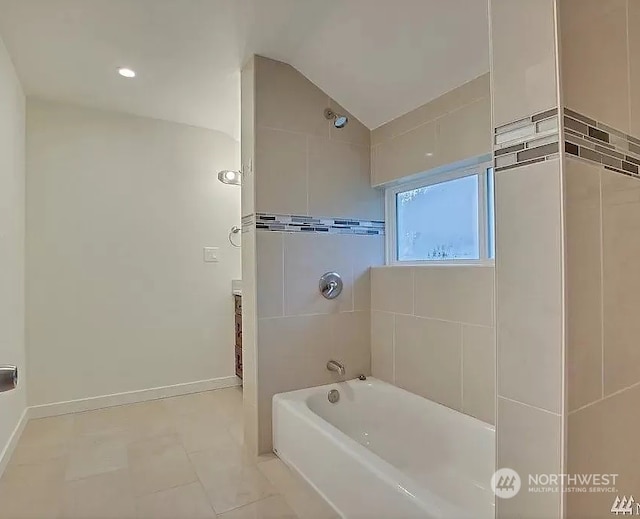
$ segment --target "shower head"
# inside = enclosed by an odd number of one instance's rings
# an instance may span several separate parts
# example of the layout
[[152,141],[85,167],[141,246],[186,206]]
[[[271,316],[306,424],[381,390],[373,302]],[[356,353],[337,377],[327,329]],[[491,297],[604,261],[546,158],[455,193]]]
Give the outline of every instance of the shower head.
[[345,115],[336,113],[328,107],[324,112],[325,118],[329,120],[333,120],[334,127],[338,129],[342,129],[347,125],[348,121],[348,117]]
[[219,181],[225,184],[236,185],[241,185],[241,172],[239,171],[227,170],[223,170],[218,173],[218,177]]

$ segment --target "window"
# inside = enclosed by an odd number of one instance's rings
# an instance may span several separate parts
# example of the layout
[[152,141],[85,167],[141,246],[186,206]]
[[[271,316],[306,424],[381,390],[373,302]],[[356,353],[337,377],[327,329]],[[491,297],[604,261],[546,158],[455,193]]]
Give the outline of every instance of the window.
[[438,173],[427,174],[417,181],[407,182],[386,189],[388,257],[388,263],[445,262],[479,262],[494,258],[494,212],[493,171],[488,163],[470,168],[460,168]]

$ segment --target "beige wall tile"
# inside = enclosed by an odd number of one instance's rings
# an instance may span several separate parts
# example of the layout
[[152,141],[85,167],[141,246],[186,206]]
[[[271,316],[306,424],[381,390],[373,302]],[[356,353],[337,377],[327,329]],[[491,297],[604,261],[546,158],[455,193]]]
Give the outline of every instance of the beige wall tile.
[[[608,473],[619,474],[616,485],[618,495],[635,495],[640,487],[640,456],[637,446],[637,436],[640,425],[637,410],[640,403],[640,385],[570,414],[568,418],[567,442],[567,472],[589,474],[593,473],[604,474]],[[616,494],[583,493],[581,494],[567,494],[567,517],[571,519],[596,518],[608,517]]]
[[307,137],[303,134],[267,128],[258,127],[256,133],[256,151],[254,168],[255,182],[255,207],[257,212],[270,212],[280,214],[308,214],[307,189]]
[[394,314],[376,311],[371,311],[371,353],[372,375],[377,378],[393,384],[395,382],[394,371]]
[[494,326],[494,267],[474,266],[465,267],[439,266],[427,266],[414,268],[415,284],[415,315],[426,317],[479,325]]
[[256,232],[257,273],[257,318],[284,316],[284,234],[276,232]]
[[604,322],[604,393],[607,395],[640,381],[640,350],[637,345],[640,335],[640,320],[637,316],[637,309],[640,305],[640,273],[636,267],[640,253],[640,181],[626,176],[603,170],[602,175],[603,279]]
[[387,141],[380,143],[376,147],[374,172],[376,176],[372,178],[372,185],[376,186],[406,176],[427,171],[440,164],[437,154],[437,125],[433,121],[421,125],[412,130]]
[[490,103],[488,74],[449,92],[433,101],[378,128],[372,133],[374,148],[372,159],[371,177],[373,185],[378,185],[401,178],[425,172],[436,167],[460,161],[491,152],[491,107]]
[[332,315],[318,315],[265,319],[259,321],[260,347],[259,352],[260,374],[260,397],[270,393],[269,400],[274,393],[329,383],[336,380],[336,375],[326,369],[326,362],[332,358],[343,362],[347,371],[346,378],[353,378],[359,374],[370,372],[369,328],[370,324],[369,312],[350,312]]
[[404,314],[413,314],[414,296],[414,275],[413,268],[409,267],[380,267],[371,269],[371,309]]
[[488,72],[462,85],[458,90],[460,99],[462,104],[466,104],[471,103],[482,98],[490,98],[491,94],[490,87],[490,73]]
[[325,380],[331,380],[322,378],[326,366],[313,366],[313,371],[309,370],[308,359],[318,357],[329,348],[329,339],[332,335],[330,315],[309,315],[267,319],[261,319],[258,323],[258,331],[260,340],[259,349],[260,394],[284,391],[295,389],[302,382],[309,379],[310,374],[314,375],[313,379],[309,380],[309,385],[319,385]]
[[384,251],[385,241],[384,236],[353,236],[348,241],[351,251],[351,256],[353,261],[354,293],[354,310],[369,310],[371,307],[371,279],[370,268],[382,265],[384,262]]
[[371,145],[379,144],[392,138],[415,128],[426,122],[431,121],[484,97],[490,98],[490,83],[489,74],[487,73],[462,85],[423,105],[385,124],[371,132]]
[[636,137],[640,136],[640,4],[636,1],[628,1],[628,21],[629,53],[630,101],[630,133]]
[[[254,229],[242,234],[242,278],[243,282],[242,313],[242,340],[243,362],[243,397],[246,405],[257,406],[257,376],[256,372],[257,356],[256,350],[257,340],[257,305],[256,280],[257,276],[256,269],[256,233]],[[245,430],[245,440],[248,447],[257,449],[257,443],[251,443],[250,438],[256,439],[255,435],[251,438],[249,434],[254,429],[248,426]],[[251,421],[245,422],[252,425]]]
[[495,424],[495,404],[496,400],[495,381],[496,368],[495,355],[496,346],[495,331],[494,327],[483,327],[462,325],[463,340],[462,411],[490,424]]
[[461,379],[462,333],[460,324],[426,319],[411,316],[397,315],[395,319],[395,333],[394,340],[396,385],[421,396],[458,410],[462,408]]
[[491,71],[493,84],[493,107],[494,125],[499,126],[519,119],[531,114],[555,107],[558,103],[556,94],[557,84],[555,64],[555,53],[554,0],[491,0],[489,11],[491,22],[492,56]]
[[370,150],[368,146],[310,136],[309,145],[309,214],[314,215],[383,220],[383,192],[370,187]]
[[[361,311],[336,314],[331,316],[331,340],[327,350],[328,355],[321,355],[319,359],[322,366],[330,359],[340,360],[345,366],[348,378],[354,378],[361,374],[371,375],[371,326],[370,319],[372,314],[368,311]],[[335,375],[329,373],[335,380]]]
[[[370,373],[370,314],[364,311],[343,313],[331,315],[315,315],[265,319],[259,320],[259,399],[258,404],[260,452],[269,452],[271,448],[271,402],[273,395],[277,393],[321,385]],[[326,362],[331,359],[342,361],[346,369],[345,377],[340,377],[326,369]]]
[[243,414],[244,446],[247,451],[248,457],[257,458],[259,451],[258,424],[258,403],[251,404],[245,401],[243,404]]
[[622,131],[629,132],[629,114],[628,63],[626,21],[627,0],[560,0],[559,4],[562,59],[562,84],[564,99],[566,106]]
[[[327,313],[333,313],[353,310],[353,289],[352,258],[348,235],[288,233],[284,235],[284,275],[285,315],[297,315]],[[332,300],[325,299],[320,292],[318,287],[319,279],[326,272],[338,272],[343,279],[343,290],[340,296]]]
[[600,398],[602,394],[602,319],[601,262],[600,182],[600,168],[571,158],[567,158],[565,175],[566,277],[566,304],[568,405],[570,411]]
[[562,333],[561,216],[560,212],[561,192],[559,162],[555,160],[497,173],[496,178],[496,284],[498,379],[497,391],[499,395],[556,412],[560,412],[562,367]]
[[258,126],[291,131],[328,137],[330,133],[331,123],[324,118],[324,110],[328,107],[329,97],[294,68],[287,64],[256,55],[255,60],[256,121]]
[[378,184],[373,180],[378,178],[379,174],[377,172],[379,160],[378,161],[378,156],[377,158],[379,145],[372,145],[370,149],[370,163],[371,185],[374,186]]
[[441,118],[437,122],[438,159],[441,164],[453,163],[470,158],[491,153],[492,149],[491,106],[490,98],[487,96],[450,113]]
[[530,519],[561,517],[560,498],[559,493],[533,493],[527,491],[528,474],[556,474],[561,472],[561,417],[532,407],[498,397],[497,432],[497,468],[509,467],[518,472],[522,480],[522,486],[518,495],[508,499],[496,499],[496,517],[499,519],[516,517]]
[[241,162],[242,171],[241,200],[241,212],[242,216],[248,215],[255,212],[255,192],[254,177],[252,169],[255,156],[255,102],[254,59],[252,57],[243,68],[241,72]]

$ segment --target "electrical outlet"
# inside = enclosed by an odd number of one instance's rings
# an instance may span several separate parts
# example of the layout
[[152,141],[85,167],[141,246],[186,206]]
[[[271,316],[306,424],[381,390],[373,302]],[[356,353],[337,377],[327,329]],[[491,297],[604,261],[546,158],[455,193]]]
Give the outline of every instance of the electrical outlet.
[[203,252],[203,256],[204,262],[218,262],[219,260],[219,247],[204,247]]

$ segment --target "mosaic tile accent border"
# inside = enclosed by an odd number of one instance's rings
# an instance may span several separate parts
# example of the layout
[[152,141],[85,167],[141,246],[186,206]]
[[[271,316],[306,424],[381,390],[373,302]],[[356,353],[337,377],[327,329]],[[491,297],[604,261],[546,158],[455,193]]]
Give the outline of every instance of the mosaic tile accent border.
[[323,217],[269,214],[265,213],[257,213],[253,215],[249,215],[242,218],[242,228],[243,233],[255,227],[256,231],[294,232],[334,234],[379,235],[384,235],[385,227],[385,221],[380,221]]
[[566,153],[604,166],[606,169],[637,178],[640,178],[640,140],[569,109],[565,107],[564,111],[565,149]]
[[495,128],[494,135],[494,165],[495,171],[501,171],[556,158],[559,153],[559,131],[558,110],[554,108]]

